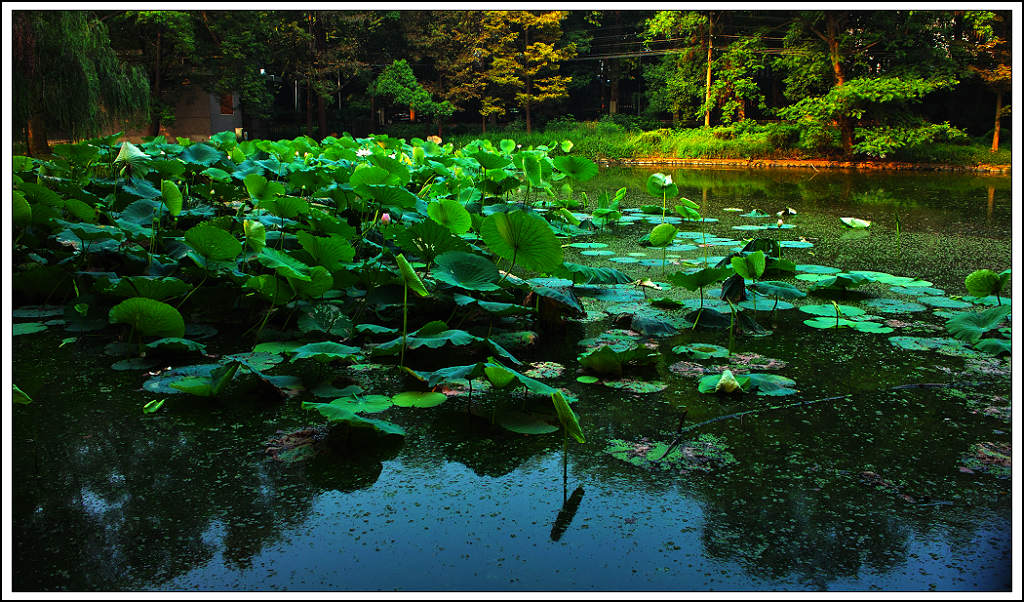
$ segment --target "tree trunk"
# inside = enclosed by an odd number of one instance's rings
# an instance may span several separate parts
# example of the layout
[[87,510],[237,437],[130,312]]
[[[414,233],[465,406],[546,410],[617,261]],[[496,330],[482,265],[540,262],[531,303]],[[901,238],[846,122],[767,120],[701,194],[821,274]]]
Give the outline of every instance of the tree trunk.
[[318,103],[317,108],[318,126],[319,136],[321,140],[327,136],[327,123],[325,101],[323,97],[319,94],[317,95]]
[[28,152],[30,156],[39,157],[51,154],[51,150],[48,143],[45,121],[39,113],[33,113],[28,120],[27,125]]
[[[842,66],[838,40],[840,25],[832,13],[826,13],[827,17],[826,25],[827,29],[826,41],[828,46],[830,59],[836,83],[835,87],[839,87],[845,84],[845,76]],[[853,133],[854,126],[853,119],[847,115],[841,113],[837,118],[837,123],[840,129],[843,154],[847,158],[852,155]]]
[[708,44],[707,61],[706,82],[705,105],[707,108],[704,117],[704,127],[710,127],[710,105],[711,89],[712,67],[712,61],[713,39],[712,35],[713,27],[713,16],[709,12],[708,29]]
[[415,122],[415,110],[411,105],[409,109],[410,122]]
[[1002,90],[998,90],[997,94],[994,129],[992,144],[990,151],[994,153],[998,151],[1002,106]]
[[[160,86],[161,78],[160,62],[161,54],[161,32],[157,31],[154,71],[154,87],[152,96],[157,102],[157,109],[159,108],[161,85]],[[150,136],[159,136],[161,123],[161,112],[158,110],[152,110],[150,118]]]

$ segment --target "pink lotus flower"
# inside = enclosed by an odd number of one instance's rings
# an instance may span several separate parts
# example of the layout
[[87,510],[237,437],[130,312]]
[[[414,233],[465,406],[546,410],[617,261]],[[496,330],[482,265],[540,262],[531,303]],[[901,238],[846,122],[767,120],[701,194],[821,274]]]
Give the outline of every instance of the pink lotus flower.
[[392,220],[391,221],[391,217],[388,212],[387,214],[386,212],[382,214],[380,218],[380,222],[385,226],[390,224]]

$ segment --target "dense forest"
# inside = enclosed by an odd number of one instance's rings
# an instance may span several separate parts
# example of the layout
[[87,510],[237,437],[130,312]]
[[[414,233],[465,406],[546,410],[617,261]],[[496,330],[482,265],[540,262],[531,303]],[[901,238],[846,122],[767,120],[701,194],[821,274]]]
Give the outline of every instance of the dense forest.
[[882,157],[904,148],[968,137],[985,137],[994,152],[1009,135],[1012,29],[1009,11],[792,11],[126,11],[114,11],[14,11],[13,111],[15,140],[33,154],[46,153],[48,139],[79,139],[120,130],[127,115],[154,135],[175,119],[174,104],[186,85],[239,96],[246,132],[253,137],[276,138],[305,134],[321,138],[333,133],[412,135],[484,133],[489,130],[526,131],[592,120],[635,129],[766,126],[778,144],[846,156]]

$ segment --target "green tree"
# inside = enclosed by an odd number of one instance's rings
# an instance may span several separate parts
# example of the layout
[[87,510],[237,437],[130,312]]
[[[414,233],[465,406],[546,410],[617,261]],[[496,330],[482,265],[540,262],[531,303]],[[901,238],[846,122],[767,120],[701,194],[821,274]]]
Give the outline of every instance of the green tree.
[[[575,45],[562,43],[561,23],[567,15],[566,11],[535,12],[531,11],[485,11],[485,26],[490,32],[489,38],[495,41],[487,77],[498,89],[510,92],[515,106],[523,109],[528,133],[532,131],[532,111],[536,105],[567,97],[570,77],[558,74],[561,63],[575,55]],[[496,107],[492,103],[496,97],[485,97],[484,102],[489,112],[496,112]]]
[[703,107],[707,116],[716,104],[720,108],[722,122],[742,121],[747,118],[747,109],[752,104],[762,109],[766,108],[765,97],[758,84],[758,77],[768,66],[763,42],[760,33],[749,37],[743,37],[723,48],[722,53],[714,62],[716,77],[711,87],[711,93],[704,102],[714,104]]
[[[787,88],[787,96],[797,101],[779,110],[779,116],[802,125],[801,138],[805,144],[823,147],[829,144],[832,129],[837,127],[843,156],[851,156],[854,152],[882,158],[899,149],[929,142],[941,137],[963,135],[948,124],[930,124],[914,112],[914,107],[933,91],[955,87],[954,64],[938,44],[921,43],[923,39],[936,38],[941,21],[936,14],[918,11],[818,11],[798,13],[787,36],[787,47],[807,54],[794,62],[786,54],[776,63],[784,70],[794,64],[799,75],[819,75],[827,71],[831,74],[831,82],[805,81],[799,77],[787,80],[795,85]],[[827,91],[797,99],[793,89]]]
[[76,139],[97,135],[106,128],[126,126],[126,119],[146,118],[149,111],[149,90],[145,73],[122,62],[112,48],[106,25],[89,11],[14,11],[12,15],[12,123],[14,128],[24,131],[29,153],[36,156],[49,153],[48,134],[52,132]]
[[452,115],[455,108],[447,101],[435,102],[428,91],[419,83],[407,61],[400,58],[384,69],[374,82],[372,87],[375,95],[380,95],[390,98],[396,103],[410,106],[410,121],[415,121],[415,112],[418,110],[439,124],[441,120]]
[[1001,119],[1010,113],[1011,106],[1003,104],[1004,93],[1010,93],[1012,82],[1012,53],[1010,16],[988,11],[966,11],[964,17],[970,28],[968,39],[970,57],[968,69],[983,81],[996,96],[993,134],[991,152],[998,152]]
[[708,128],[714,103],[712,92],[712,78],[714,42],[714,30],[721,15],[713,11],[659,11],[645,22],[645,37],[649,44],[657,39],[672,40],[678,56],[663,58],[659,69],[649,71],[649,83],[657,84],[663,82],[663,87],[649,87],[652,105],[672,107],[673,121],[678,121],[677,113],[685,104],[672,100],[676,93],[681,93],[686,97],[703,96],[703,102],[699,103],[699,114],[703,116],[704,126]]

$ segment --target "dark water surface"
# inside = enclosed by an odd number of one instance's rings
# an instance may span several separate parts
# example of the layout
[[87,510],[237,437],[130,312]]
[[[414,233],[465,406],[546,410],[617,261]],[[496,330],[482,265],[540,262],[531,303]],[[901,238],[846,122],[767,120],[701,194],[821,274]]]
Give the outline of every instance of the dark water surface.
[[[14,338],[13,380],[35,400],[13,410],[13,584],[15,591],[174,590],[914,590],[1008,591],[1011,581],[1011,479],[964,465],[977,443],[1006,444],[1011,440],[1009,359],[966,358],[895,348],[883,334],[811,329],[797,310],[758,315],[771,337],[737,336],[734,348],[787,362],[778,373],[795,380],[800,392],[787,397],[701,395],[694,378],[671,372],[673,346],[697,341],[729,345],[725,331],[690,331],[658,342],[664,358],[643,377],[668,383],[663,392],[638,394],[577,382],[576,341],[614,327],[586,297],[593,319],[543,333],[538,348],[521,359],[560,361],[566,373],[548,383],[573,390],[586,444],[569,441],[564,483],[561,434],[517,435],[466,415],[464,397],[430,409],[392,408],[380,416],[407,429],[405,440],[290,464],[270,460],[264,450],[270,436],[320,422],[318,414],[300,409],[301,396],[281,403],[238,381],[221,400],[170,396],[162,411],[145,416],[139,408],[155,396],[141,389],[145,374],[113,371],[102,349],[110,335],[80,335],[77,342],[56,348],[67,334],[56,330]],[[813,242],[814,247],[784,249],[793,261],[927,279],[950,295],[964,295],[963,278],[977,268],[1010,268],[1011,203],[1010,178],[944,174],[857,174],[795,170],[665,170],[710,218],[709,233],[738,240],[753,235]],[[688,433],[721,438],[737,462],[712,472],[644,470],[604,453],[611,439],[672,441],[678,426],[759,407],[847,395],[853,396],[710,423]],[[631,189],[623,208],[661,202],[642,192],[648,170],[606,170],[587,186],[591,200],[599,190]],[[799,212],[787,220],[795,229],[762,233],[733,230],[731,226],[754,223],[722,208],[760,209],[772,214],[788,206]],[[652,226],[643,222],[593,237],[619,251],[662,255],[634,244]],[[661,278],[661,265],[619,264],[567,248],[566,260],[618,268],[637,278]],[[848,215],[874,221],[866,237],[854,237],[837,219]],[[945,320],[929,311],[895,319],[942,326]],[[885,287],[870,285],[866,295],[838,302],[857,304],[871,295],[890,296]],[[960,383],[955,387],[891,389],[909,383]],[[500,392],[488,391],[473,401],[483,408]]]

